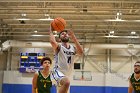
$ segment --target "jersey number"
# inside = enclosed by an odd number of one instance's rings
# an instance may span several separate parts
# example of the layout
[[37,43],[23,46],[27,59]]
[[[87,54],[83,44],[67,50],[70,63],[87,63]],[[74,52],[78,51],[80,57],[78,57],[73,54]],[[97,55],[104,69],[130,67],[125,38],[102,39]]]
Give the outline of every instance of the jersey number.
[[71,56],[68,56],[67,60],[68,58],[67,62],[70,63],[71,63]]

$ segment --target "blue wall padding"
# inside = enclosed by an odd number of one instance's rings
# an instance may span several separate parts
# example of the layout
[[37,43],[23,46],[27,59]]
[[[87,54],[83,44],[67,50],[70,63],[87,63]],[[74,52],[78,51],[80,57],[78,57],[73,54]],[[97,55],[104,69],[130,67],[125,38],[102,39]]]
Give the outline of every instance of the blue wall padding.
[[[128,93],[128,88],[126,87],[117,87],[103,86],[71,86],[70,89],[70,93]],[[2,93],[32,93],[32,85],[26,84],[3,84],[2,89]],[[54,85],[51,90],[51,93],[56,93],[56,88]]]

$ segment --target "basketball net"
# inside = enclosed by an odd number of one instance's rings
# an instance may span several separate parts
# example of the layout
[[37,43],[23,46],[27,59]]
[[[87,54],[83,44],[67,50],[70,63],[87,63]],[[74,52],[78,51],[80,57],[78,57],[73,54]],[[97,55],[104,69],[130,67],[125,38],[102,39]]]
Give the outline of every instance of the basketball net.
[[80,80],[84,80],[84,76],[82,75]]

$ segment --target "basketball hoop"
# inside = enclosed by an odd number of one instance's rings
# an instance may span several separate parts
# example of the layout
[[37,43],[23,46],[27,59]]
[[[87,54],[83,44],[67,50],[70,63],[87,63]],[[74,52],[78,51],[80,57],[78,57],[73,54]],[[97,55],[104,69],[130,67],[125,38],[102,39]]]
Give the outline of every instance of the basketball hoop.
[[86,81],[91,81],[92,79],[91,71],[75,71],[74,75],[73,76],[73,80],[77,80]]

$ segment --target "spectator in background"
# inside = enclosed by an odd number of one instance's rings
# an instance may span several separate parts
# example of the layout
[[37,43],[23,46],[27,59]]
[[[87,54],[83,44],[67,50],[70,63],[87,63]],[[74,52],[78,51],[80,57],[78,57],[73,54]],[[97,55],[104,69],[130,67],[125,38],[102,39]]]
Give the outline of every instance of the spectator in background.
[[52,81],[51,82],[50,71],[50,67],[52,63],[52,60],[48,57],[44,57],[43,60],[42,58],[40,62],[43,68],[43,70],[41,70],[35,73],[32,81],[32,93],[51,93]]
[[140,93],[140,61],[137,61],[134,65],[134,73],[132,73],[132,74],[129,78],[129,82],[128,93],[133,93],[134,90],[134,93]]

